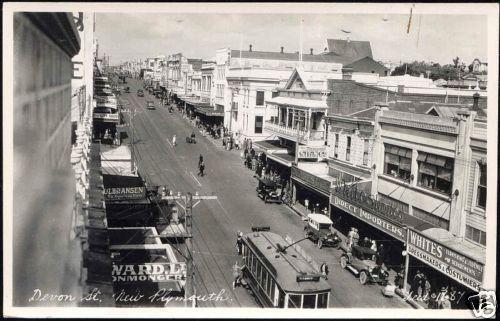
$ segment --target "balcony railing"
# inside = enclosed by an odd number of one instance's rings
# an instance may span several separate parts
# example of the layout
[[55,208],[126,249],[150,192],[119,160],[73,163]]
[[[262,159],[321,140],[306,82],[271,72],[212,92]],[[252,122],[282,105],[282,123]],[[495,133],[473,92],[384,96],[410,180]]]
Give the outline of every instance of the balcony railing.
[[309,141],[316,141],[324,139],[324,131],[319,131],[311,130],[309,134],[306,130],[299,130],[298,133],[296,128],[289,127],[282,125],[277,124],[269,121],[264,122],[264,129],[279,135],[283,135],[292,140],[297,141],[297,134],[300,142]]

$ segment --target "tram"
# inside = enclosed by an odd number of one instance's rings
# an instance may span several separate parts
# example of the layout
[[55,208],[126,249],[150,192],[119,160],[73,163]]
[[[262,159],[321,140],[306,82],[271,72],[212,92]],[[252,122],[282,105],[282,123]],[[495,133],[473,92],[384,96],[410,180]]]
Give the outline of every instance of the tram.
[[328,308],[331,290],[331,286],[313,268],[293,247],[287,247],[288,243],[280,235],[267,231],[256,230],[242,237],[244,262],[243,275],[244,279],[260,304],[264,307],[287,308],[303,308],[307,309]]

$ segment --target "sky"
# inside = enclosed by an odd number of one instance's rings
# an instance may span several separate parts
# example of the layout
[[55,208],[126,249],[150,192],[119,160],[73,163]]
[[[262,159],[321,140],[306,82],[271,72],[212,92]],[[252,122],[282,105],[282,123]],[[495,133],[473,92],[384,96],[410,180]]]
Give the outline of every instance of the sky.
[[[279,51],[282,45],[285,52],[294,52],[300,49],[300,22],[302,18],[302,34],[303,52],[309,53],[311,47],[315,53],[323,52],[328,38],[345,39],[348,35],[351,40],[370,41],[374,59],[394,62],[418,60],[443,64],[453,64],[452,59],[457,56],[468,65],[475,57],[486,62],[487,52],[487,18],[481,15],[435,14],[413,14],[410,31],[407,35],[409,14],[280,14],[211,13],[97,13],[95,35],[99,43],[99,54],[109,55],[111,65],[135,58],[144,58],[181,52],[189,58],[212,59],[217,49],[226,48],[248,50],[249,44],[253,45],[253,51]],[[350,35],[340,30],[351,31]]]

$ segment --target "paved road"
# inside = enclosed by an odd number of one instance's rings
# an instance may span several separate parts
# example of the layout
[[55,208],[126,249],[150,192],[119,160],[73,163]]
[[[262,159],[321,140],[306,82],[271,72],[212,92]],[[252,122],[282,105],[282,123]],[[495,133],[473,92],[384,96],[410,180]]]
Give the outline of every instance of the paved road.
[[[165,108],[158,106],[158,101],[146,92],[144,97],[137,97],[136,93],[137,89],[142,89],[142,81],[127,79],[132,93],[122,95],[122,99],[128,102],[128,106],[135,106],[139,113],[134,117],[135,139],[135,153],[140,171],[149,185],[167,185],[167,188],[184,193],[197,191],[202,195],[217,195],[219,199],[203,201],[193,209],[193,226],[194,258],[196,266],[195,286],[198,294],[218,293],[223,289],[229,300],[222,302],[201,302],[200,305],[221,307],[236,306],[253,307],[258,305],[247,290],[240,288],[232,289],[232,266],[240,258],[236,253],[234,244],[237,230],[248,233],[253,225],[270,226],[272,231],[281,235],[287,234],[297,240],[303,237],[303,223],[297,214],[284,205],[266,204],[257,197],[255,192],[256,182],[252,172],[244,167],[237,151],[226,151],[209,139],[196,132],[198,144],[187,144],[184,139],[193,131],[192,125],[175,110],[171,115]],[[338,250],[325,248],[317,249],[312,242],[305,240],[299,245],[318,262],[326,261],[330,268],[330,276],[328,280],[332,287],[331,307],[385,307],[406,308],[410,307],[399,298],[386,298],[382,296],[378,285],[361,285],[357,279],[347,271],[340,268],[339,261],[340,254]],[[196,175],[199,154],[203,155],[206,166],[206,176],[202,177]],[[157,105],[156,110],[146,110],[146,100],[154,100]],[[177,135],[177,146],[172,146],[172,136]]]

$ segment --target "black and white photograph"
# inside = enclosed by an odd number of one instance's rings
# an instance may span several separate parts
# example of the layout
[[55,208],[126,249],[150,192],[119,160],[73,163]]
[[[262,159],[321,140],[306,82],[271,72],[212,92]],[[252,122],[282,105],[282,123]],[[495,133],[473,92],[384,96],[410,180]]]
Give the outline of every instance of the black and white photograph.
[[3,317],[264,318],[454,318],[487,319],[496,317],[499,3],[370,3],[9,3],[3,3]]

